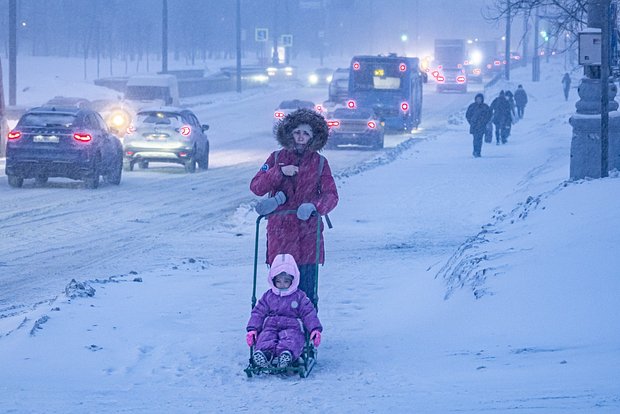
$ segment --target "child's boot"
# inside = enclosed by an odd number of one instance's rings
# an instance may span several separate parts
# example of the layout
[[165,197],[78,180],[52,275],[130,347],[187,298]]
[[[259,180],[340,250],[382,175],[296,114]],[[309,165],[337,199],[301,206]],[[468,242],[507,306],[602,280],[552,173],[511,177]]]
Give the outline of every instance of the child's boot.
[[264,368],[268,367],[268,366],[271,361],[271,356],[260,350],[256,350],[253,354],[252,358],[255,365],[259,367]]
[[292,356],[291,352],[287,351],[283,351],[280,355],[278,359],[278,367],[280,368],[284,368],[289,366],[292,362]]

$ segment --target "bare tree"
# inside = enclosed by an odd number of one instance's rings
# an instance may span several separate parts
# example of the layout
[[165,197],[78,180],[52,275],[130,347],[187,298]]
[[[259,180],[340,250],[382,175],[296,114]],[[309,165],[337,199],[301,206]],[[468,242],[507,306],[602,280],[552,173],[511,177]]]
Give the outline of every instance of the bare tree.
[[500,21],[504,20],[509,12],[511,20],[518,15],[523,15],[528,18],[537,14],[547,21],[548,31],[548,37],[554,41],[554,48],[560,45],[559,39],[565,39],[565,34],[568,33],[571,40],[567,45],[569,48],[577,39],[577,34],[583,27],[587,26],[587,22],[588,0],[495,0],[493,5],[487,7],[483,14],[486,19],[493,21]]

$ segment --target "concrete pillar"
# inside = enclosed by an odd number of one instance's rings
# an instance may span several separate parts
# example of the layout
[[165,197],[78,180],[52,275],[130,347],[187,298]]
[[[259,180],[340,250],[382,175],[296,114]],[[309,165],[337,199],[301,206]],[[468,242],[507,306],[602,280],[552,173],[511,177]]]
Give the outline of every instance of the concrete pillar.
[[[576,114],[571,117],[569,121],[573,129],[570,154],[570,179],[597,178],[601,178],[601,118],[600,114],[588,115]],[[620,169],[620,112],[615,111],[609,113],[609,170]]]

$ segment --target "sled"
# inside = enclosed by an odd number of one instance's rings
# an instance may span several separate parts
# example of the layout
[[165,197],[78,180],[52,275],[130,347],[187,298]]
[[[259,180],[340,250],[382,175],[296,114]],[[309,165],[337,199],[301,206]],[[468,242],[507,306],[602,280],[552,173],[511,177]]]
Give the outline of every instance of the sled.
[[[304,330],[305,338],[305,344],[301,355],[297,360],[292,362],[288,367],[282,368],[276,366],[260,367],[254,364],[252,357],[255,349],[254,344],[250,348],[249,364],[244,370],[248,378],[262,374],[273,374],[285,376],[299,375],[301,378],[305,378],[309,375],[316,363],[317,357],[317,350],[310,338],[310,333]],[[257,298],[256,298],[259,239],[260,223],[263,218],[273,214],[296,214],[296,210],[285,210],[281,211],[277,211],[268,215],[262,215],[257,218],[256,222],[254,254],[253,277],[252,309],[256,306]],[[314,297],[318,303],[318,271],[320,254],[320,243],[322,216],[319,215],[317,222],[316,263],[314,290]],[[318,311],[317,303],[313,302]],[[316,211],[313,215],[317,215]]]

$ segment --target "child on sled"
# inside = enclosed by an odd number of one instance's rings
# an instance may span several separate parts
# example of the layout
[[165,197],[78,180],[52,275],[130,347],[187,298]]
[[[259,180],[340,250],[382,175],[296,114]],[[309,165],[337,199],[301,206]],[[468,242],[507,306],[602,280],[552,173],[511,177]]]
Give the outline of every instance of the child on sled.
[[248,346],[256,345],[252,358],[253,362],[256,366],[264,368],[272,364],[280,368],[285,368],[298,359],[302,353],[305,341],[304,333],[300,321],[310,334],[310,338],[316,347],[320,346],[322,327],[315,308],[310,300],[302,290],[298,289],[299,281],[299,271],[294,258],[288,254],[278,254],[273,261],[269,270],[268,278],[269,290],[265,292],[252,310],[247,327],[246,339]]

